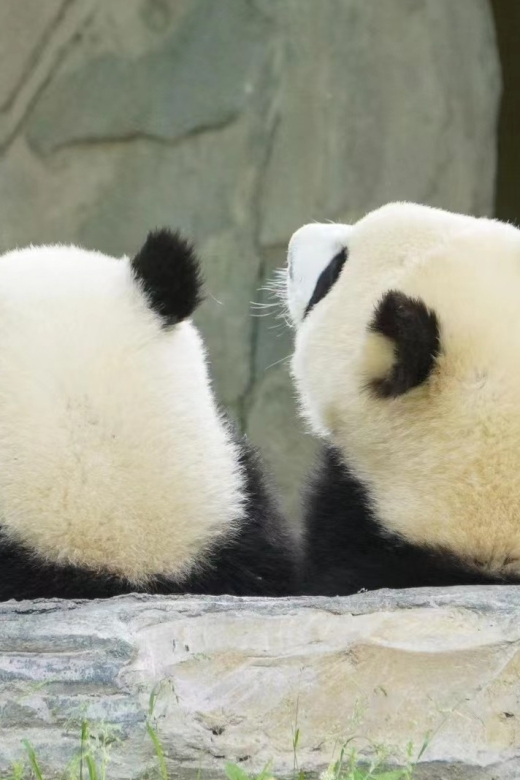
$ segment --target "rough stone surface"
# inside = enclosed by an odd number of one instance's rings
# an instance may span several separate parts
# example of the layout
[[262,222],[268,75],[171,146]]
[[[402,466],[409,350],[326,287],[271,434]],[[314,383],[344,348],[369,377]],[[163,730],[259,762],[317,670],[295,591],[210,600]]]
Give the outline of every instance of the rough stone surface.
[[141,776],[153,763],[153,746],[146,736],[146,720],[151,718],[164,747],[172,777],[222,777],[225,760],[240,762],[250,771],[259,771],[269,760],[276,775],[289,776],[293,768],[293,734],[299,728],[298,765],[306,771],[323,771],[342,742],[357,734],[356,746],[369,758],[372,744],[390,747],[395,761],[404,756],[410,740],[417,752],[428,733],[432,739],[421,759],[417,777],[433,778],[510,779],[520,776],[520,589],[505,586],[440,590],[382,591],[340,599],[270,599],[125,597],[106,602],[12,602],[0,606],[0,773],[22,756],[21,739],[30,738],[47,773],[60,771],[78,749],[80,722],[87,718],[94,732],[100,722],[119,730],[120,741],[112,746],[111,776],[129,779]]
[[312,443],[304,438],[296,418],[285,358],[291,348],[287,332],[270,330],[276,319],[252,319],[250,301],[266,300],[258,290],[275,266],[283,264],[287,238],[302,223],[316,219],[352,219],[390,199],[407,198],[478,214],[492,212],[496,138],[495,131],[500,82],[492,19],[487,0],[287,0],[275,3],[270,0],[4,0],[0,14],[0,251],[29,242],[75,242],[118,254],[135,252],[149,228],[165,223],[181,227],[195,238],[206,259],[209,295],[200,315],[221,400],[271,457],[292,514],[296,513],[298,482],[311,457]]
[[193,3],[193,10],[162,44],[138,57],[123,57],[117,52],[84,61],[81,66],[57,76],[38,102],[34,110],[28,136],[30,143],[40,152],[49,152],[62,145],[80,142],[118,140],[142,136],[157,140],[172,141],[192,133],[221,127],[238,117],[243,111],[268,51],[264,44],[268,28],[266,22],[253,5],[242,0],[228,0],[223,4],[205,1]]
[[280,82],[280,119],[268,166],[262,201],[261,243],[271,245],[285,242],[288,226],[300,226],[303,214],[318,219],[356,219],[368,209],[392,200],[413,200],[464,212],[487,214],[492,212],[499,80],[491,15],[486,2],[439,0],[399,0],[385,3],[337,0],[306,4],[306,13],[299,13],[300,0],[290,0],[280,5],[280,23],[288,32],[283,42],[286,48]]
[[3,3],[0,7],[0,29],[4,34],[0,34],[0,110],[4,110],[20,88],[21,83],[30,69],[34,59],[45,45],[47,37],[50,31],[57,22],[58,13],[64,4],[62,0],[50,0],[44,4],[37,0],[27,0],[22,3]]

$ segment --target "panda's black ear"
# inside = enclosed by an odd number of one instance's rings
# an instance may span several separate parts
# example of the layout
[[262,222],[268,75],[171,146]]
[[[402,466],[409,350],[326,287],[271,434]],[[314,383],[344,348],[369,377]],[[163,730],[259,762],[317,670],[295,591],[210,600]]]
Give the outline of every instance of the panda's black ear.
[[192,245],[178,233],[164,228],[149,233],[143,246],[130,263],[134,277],[141,287],[148,300],[150,307],[161,317],[164,327],[168,327],[189,317],[193,312],[201,300],[202,278],[199,263]]
[[440,350],[440,332],[438,319],[434,311],[428,308],[423,301],[409,297],[399,291],[388,291],[377,306],[370,328],[371,332],[385,337],[393,342],[393,362],[384,376],[371,379],[370,385],[381,398],[397,397],[426,381],[433,369]]

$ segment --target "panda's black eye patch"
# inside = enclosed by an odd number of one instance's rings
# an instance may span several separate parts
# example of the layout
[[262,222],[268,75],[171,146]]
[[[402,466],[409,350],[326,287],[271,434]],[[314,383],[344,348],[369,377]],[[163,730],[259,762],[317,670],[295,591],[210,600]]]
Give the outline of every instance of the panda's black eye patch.
[[322,272],[319,277],[316,284],[312,295],[306,308],[304,316],[306,316],[317,303],[324,298],[335,284],[347,259],[347,249],[343,248],[330,262]]

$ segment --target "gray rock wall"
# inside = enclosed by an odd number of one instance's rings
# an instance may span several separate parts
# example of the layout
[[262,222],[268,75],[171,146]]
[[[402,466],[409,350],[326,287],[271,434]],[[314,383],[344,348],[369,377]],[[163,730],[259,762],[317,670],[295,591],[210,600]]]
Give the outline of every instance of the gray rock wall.
[[4,0],[0,5],[0,250],[29,242],[71,241],[119,255],[136,251],[149,228],[164,224],[179,226],[194,237],[205,259],[209,296],[198,318],[208,342],[219,396],[268,455],[293,514],[298,477],[308,462],[312,445],[297,422],[285,357],[290,353],[290,337],[281,320],[251,317],[251,301],[267,300],[257,290],[284,259],[285,244],[293,230],[311,219],[351,220],[387,200],[407,198],[476,214],[492,213],[495,164],[495,129],[500,82],[491,15],[486,0],[234,0]]
[[340,599],[270,599],[124,597],[105,602],[29,602],[0,604],[0,777],[23,755],[22,739],[31,740],[46,777],[58,775],[79,749],[82,720],[89,720],[94,735],[105,724],[118,739],[112,746],[108,777],[129,780],[143,776],[154,765],[153,746],[145,731],[152,703],[152,721],[162,742],[171,778],[223,778],[225,761],[239,762],[247,772],[259,772],[269,761],[276,777],[294,777],[293,735],[299,730],[296,758],[301,769],[316,773],[325,769],[348,739],[368,761],[377,749],[385,748],[391,761],[404,761],[410,742],[414,758],[429,735],[429,743],[414,778],[433,780],[516,780],[520,775],[520,590],[512,586],[397,592],[384,591]]

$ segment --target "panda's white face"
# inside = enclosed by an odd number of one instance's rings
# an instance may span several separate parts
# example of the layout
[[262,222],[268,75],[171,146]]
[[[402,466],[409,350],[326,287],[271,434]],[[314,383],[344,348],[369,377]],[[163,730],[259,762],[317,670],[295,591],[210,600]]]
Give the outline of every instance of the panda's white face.
[[3,532],[53,561],[104,569],[142,583],[152,574],[182,575],[190,568],[195,554],[221,534],[228,534],[241,513],[242,477],[238,472],[236,448],[216,409],[208,376],[204,349],[200,336],[188,317],[196,303],[198,282],[184,244],[166,233],[152,235],[135,260],[117,259],[71,247],[37,247],[9,253],[0,258],[0,515]]
[[[353,226],[306,225],[291,239],[287,277],[287,298],[296,333],[292,370],[304,414],[315,431],[337,446],[358,478],[365,484],[382,525],[413,542],[441,545],[494,572],[520,574],[520,232],[512,226],[489,220],[477,219],[410,204],[391,204],[369,214]],[[308,259],[314,247],[315,264]]]

